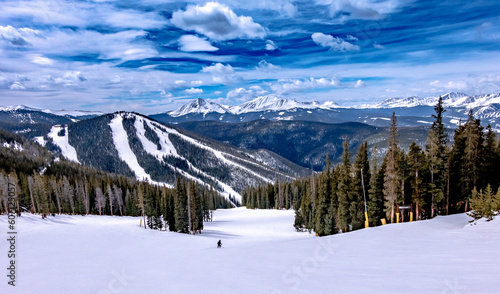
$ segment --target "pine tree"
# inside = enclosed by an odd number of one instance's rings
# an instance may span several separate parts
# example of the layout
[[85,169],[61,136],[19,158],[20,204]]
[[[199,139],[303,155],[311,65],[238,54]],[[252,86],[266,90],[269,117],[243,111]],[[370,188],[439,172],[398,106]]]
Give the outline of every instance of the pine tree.
[[351,169],[350,157],[349,153],[348,138],[346,137],[344,141],[343,146],[344,150],[342,156],[342,163],[339,167],[337,192],[338,206],[337,210],[338,220],[338,226],[343,232],[347,232],[349,227],[350,222],[350,218],[349,209],[350,205],[349,200],[350,200],[349,193],[353,194],[352,193],[351,188],[351,179],[350,175]]
[[188,208],[187,201],[187,196],[186,185],[185,180],[178,178],[176,183],[175,204],[175,227],[177,232],[185,233],[189,233],[188,215],[187,206]]
[[[366,141],[361,144],[357,154],[353,168],[352,189],[351,187],[353,197],[350,200],[350,208],[351,222],[353,230],[360,229],[364,227],[365,216],[364,217],[365,207],[365,193],[369,190],[370,168],[368,157],[368,146]],[[362,180],[361,173],[363,176],[363,182]]]
[[397,200],[398,194],[398,188],[400,183],[398,179],[398,163],[397,156],[399,152],[397,137],[397,119],[394,111],[392,117],[390,127],[389,148],[386,157],[386,167],[384,179],[384,188],[385,206],[386,216],[390,218],[391,223],[395,222],[394,221],[395,205]]
[[372,153],[372,167],[371,176],[369,180],[368,200],[367,206],[368,212],[368,217],[370,222],[374,225],[383,217],[384,201],[383,189],[385,168],[385,163],[379,169],[377,162],[377,158],[378,152],[376,147],[374,147]]
[[464,128],[465,146],[464,152],[462,160],[463,161],[462,168],[462,195],[464,195],[467,201],[474,187],[477,187],[481,166],[481,160],[480,156],[482,152],[482,140],[483,136],[482,132],[482,128],[479,121],[474,119],[473,113],[471,108],[466,124]]
[[408,161],[410,173],[410,178],[412,190],[412,201],[415,205],[415,210],[416,220],[420,220],[420,213],[423,208],[425,204],[424,196],[423,179],[422,177],[425,164],[425,157],[423,152],[421,148],[414,142],[410,145],[410,149],[408,155]]
[[493,131],[490,124],[486,128],[484,147],[482,158],[482,173],[483,183],[490,184],[493,191],[497,190],[499,186],[500,182],[499,178],[500,172],[500,154],[497,145],[496,135]]
[[331,166],[329,153],[326,158],[326,163],[325,168],[323,172],[320,177],[320,185],[316,204],[315,215],[315,226],[314,230],[320,237],[325,235],[326,228],[325,228],[328,211],[330,204],[330,196],[329,194],[331,190],[330,185],[330,168]]
[[429,190],[431,197],[431,217],[434,217],[437,205],[441,202],[444,196],[445,178],[445,169],[447,157],[446,151],[447,139],[446,129],[444,126],[442,119],[445,111],[443,105],[442,97],[439,97],[438,102],[434,109],[436,114],[432,116],[435,119],[429,131],[426,146],[426,151],[431,179]]

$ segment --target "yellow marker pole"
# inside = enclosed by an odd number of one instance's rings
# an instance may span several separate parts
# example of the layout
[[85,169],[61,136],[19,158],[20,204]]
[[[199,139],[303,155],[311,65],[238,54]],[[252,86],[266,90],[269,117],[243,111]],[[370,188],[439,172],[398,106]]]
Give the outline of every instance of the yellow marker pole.
[[382,225],[386,225],[386,219],[384,218],[382,219],[381,220]]
[[410,212],[410,222],[414,221],[413,220],[413,212]]
[[399,217],[400,213],[396,212],[398,213],[396,213],[397,223],[399,223]]
[[142,217],[140,220],[140,227],[142,227]]
[[369,227],[369,223],[368,216],[367,212],[365,210],[365,228],[368,228]]

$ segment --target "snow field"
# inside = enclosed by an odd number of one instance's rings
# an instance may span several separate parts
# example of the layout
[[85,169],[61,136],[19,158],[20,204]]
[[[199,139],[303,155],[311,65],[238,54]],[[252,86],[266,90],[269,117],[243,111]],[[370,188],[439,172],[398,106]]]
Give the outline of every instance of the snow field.
[[[463,214],[410,223],[395,224],[320,238],[308,233],[298,233],[292,228],[294,211],[274,210],[250,210],[239,208],[215,211],[213,222],[206,223],[202,234],[194,236],[139,228],[139,217],[86,216],[57,216],[42,220],[40,216],[24,215],[16,220],[18,235],[18,274],[15,287],[9,286],[4,275],[0,284],[0,293],[243,293],[490,293],[497,293],[500,286],[499,274],[500,246],[500,223],[497,219],[491,222],[479,221],[476,226],[468,223],[470,218]],[[0,267],[7,264],[7,244],[0,242]],[[5,238],[8,227],[6,215],[0,217],[0,232]],[[217,249],[215,243],[222,239],[223,249]]]

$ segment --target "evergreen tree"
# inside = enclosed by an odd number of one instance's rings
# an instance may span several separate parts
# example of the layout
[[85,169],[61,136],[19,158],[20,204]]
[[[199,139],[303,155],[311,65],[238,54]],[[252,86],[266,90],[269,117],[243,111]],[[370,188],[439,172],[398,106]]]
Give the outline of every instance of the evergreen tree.
[[423,177],[422,179],[425,162],[425,156],[421,148],[414,142],[410,145],[410,149],[408,155],[408,161],[410,173],[410,178],[412,190],[412,201],[415,205],[415,210],[416,220],[420,220],[420,214],[425,204],[424,196]]
[[397,119],[395,113],[393,112],[390,128],[389,147],[388,151],[386,155],[386,166],[384,180],[384,188],[385,206],[386,216],[390,218],[391,223],[395,222],[394,221],[395,205],[397,200],[398,194],[399,183],[397,171],[398,171],[398,162],[397,158],[399,151],[398,143],[397,138]]
[[[369,189],[370,167],[368,157],[368,145],[366,141],[361,144],[357,154],[353,168],[353,172],[354,176],[352,179],[352,189],[351,187],[353,197],[350,200],[350,207],[351,223],[354,230],[364,228],[365,216],[364,217],[365,207],[365,195]],[[364,176],[362,181],[361,173]]]
[[351,169],[350,157],[349,153],[348,138],[346,137],[343,144],[342,164],[339,165],[337,193],[338,205],[337,211],[338,219],[338,226],[343,232],[347,232],[351,221],[349,211],[350,205],[349,201],[351,197],[349,197],[349,193],[354,194],[351,190],[351,179],[350,175]]
[[330,183],[330,158],[329,153],[326,158],[326,163],[325,168],[323,172],[320,177],[320,186],[316,205],[315,214],[315,227],[314,229],[317,235],[322,236],[326,235],[326,221],[328,217],[328,211],[330,204],[330,197],[329,193],[331,192]]
[[178,178],[176,182],[175,205],[175,224],[177,232],[185,233],[189,233],[188,223],[187,198],[187,194],[185,181]]
[[374,225],[381,219],[385,217],[383,212],[384,206],[384,200],[383,187],[384,183],[385,163],[379,169],[377,162],[377,158],[378,152],[376,147],[374,147],[372,153],[372,167],[371,176],[369,181],[370,185],[368,192],[368,201],[367,205],[369,221]]
[[469,112],[469,116],[464,128],[465,146],[464,153],[462,159],[463,163],[462,168],[462,195],[464,195],[466,199],[466,211],[469,196],[473,189],[477,186],[480,175],[481,165],[482,143],[483,134],[482,133],[482,128],[479,121],[474,119],[472,108]]

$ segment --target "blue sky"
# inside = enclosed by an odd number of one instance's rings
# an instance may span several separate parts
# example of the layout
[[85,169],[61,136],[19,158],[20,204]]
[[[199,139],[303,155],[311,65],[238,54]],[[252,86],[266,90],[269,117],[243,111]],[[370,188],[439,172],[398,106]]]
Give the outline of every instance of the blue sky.
[[317,0],[301,1],[278,0],[270,1],[191,1],[187,2],[158,0],[32,1],[2,1],[0,20],[0,106],[23,104],[39,108],[113,111],[128,110],[150,114],[175,109],[190,99],[203,98],[229,105],[236,105],[263,95],[271,95],[305,101],[333,101],[346,106],[377,102],[388,97],[435,96],[453,91],[475,94],[500,92],[500,1]]

